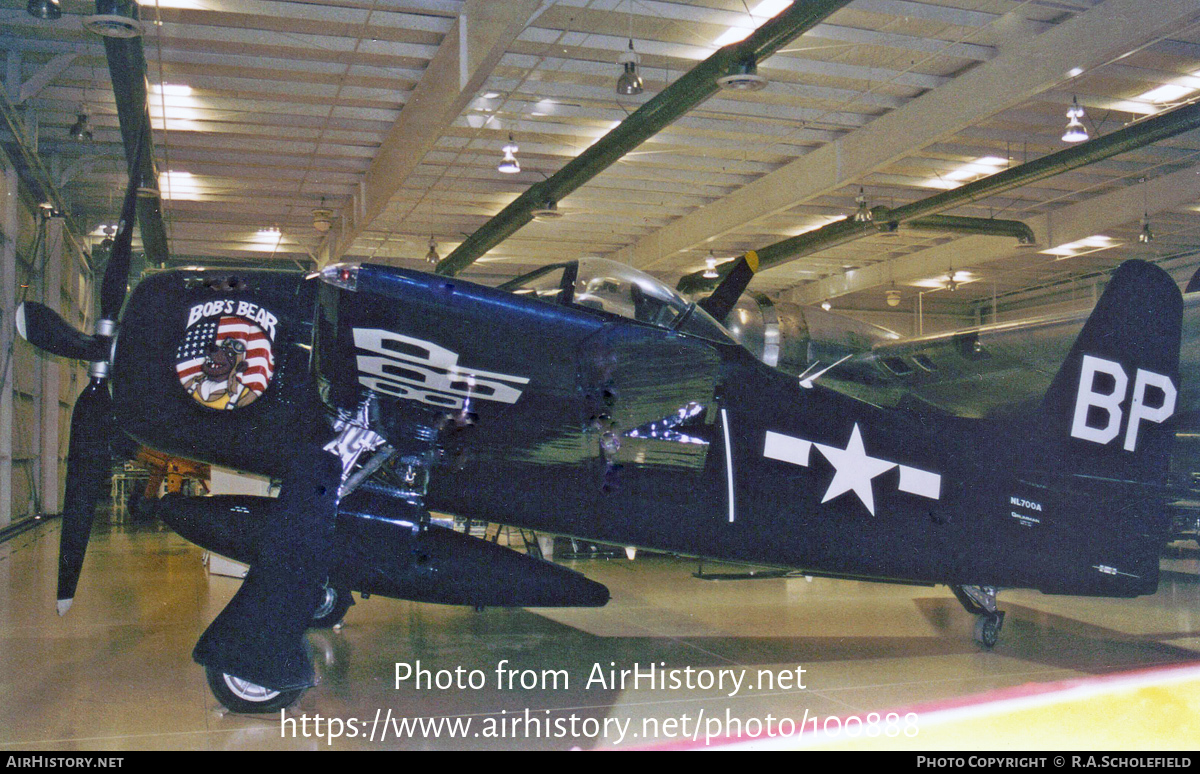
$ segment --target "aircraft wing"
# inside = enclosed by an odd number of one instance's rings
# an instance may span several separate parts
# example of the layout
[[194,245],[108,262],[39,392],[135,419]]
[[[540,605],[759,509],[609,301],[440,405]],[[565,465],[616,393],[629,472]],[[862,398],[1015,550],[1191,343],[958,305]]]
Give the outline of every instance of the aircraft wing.
[[[1090,312],[1085,311],[1018,322],[991,325],[968,330],[893,341],[878,341],[868,350],[856,354],[820,377],[821,384],[878,405],[894,408],[932,409],[958,416],[973,418],[1012,416],[1038,403]],[[1187,376],[1200,370],[1200,292],[1185,293],[1181,370]],[[1200,427],[1200,384],[1185,378],[1180,390],[1177,430],[1184,431]]]

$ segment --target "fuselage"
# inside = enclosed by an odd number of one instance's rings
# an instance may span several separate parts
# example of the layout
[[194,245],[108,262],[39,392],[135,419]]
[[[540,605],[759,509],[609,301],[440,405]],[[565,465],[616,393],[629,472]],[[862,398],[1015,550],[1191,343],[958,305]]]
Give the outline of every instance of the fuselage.
[[[1037,442],[1037,419],[1008,425],[878,408],[769,367],[733,341],[706,327],[664,327],[577,304],[565,304],[416,272],[363,266],[352,289],[265,271],[246,274],[241,292],[214,289],[211,272],[161,274],[142,283],[128,304],[118,348],[114,398],[121,426],[142,442],[170,453],[273,476],[288,453],[297,390],[317,388],[331,413],[355,414],[367,404],[374,428],[403,456],[430,461],[424,505],[434,511],[596,540],[700,556],[793,567],[816,574],[907,582],[1033,587],[1052,592],[1123,596],[1152,592],[1157,584],[1158,527],[1146,524],[1148,509],[1105,508],[1103,488],[1058,485]],[[209,318],[238,317],[239,308],[267,334],[275,364],[258,398],[229,410],[204,405],[182,388],[176,368],[188,331]]]

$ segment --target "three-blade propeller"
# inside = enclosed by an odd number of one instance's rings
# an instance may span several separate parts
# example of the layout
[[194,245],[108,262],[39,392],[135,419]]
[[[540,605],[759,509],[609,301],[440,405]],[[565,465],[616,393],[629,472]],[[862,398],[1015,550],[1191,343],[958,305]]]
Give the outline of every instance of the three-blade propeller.
[[100,316],[94,336],[76,330],[53,310],[41,304],[26,302],[17,310],[16,323],[20,335],[36,347],[51,354],[89,362],[89,382],[77,400],[72,415],[60,544],[57,604],[58,613],[63,616],[72,603],[89,539],[96,505],[108,488],[111,461],[109,447],[113,434],[109,388],[110,355],[118,316],[125,299],[130,268],[138,182],[140,153],[127,188],[117,232],[102,282],[100,300]]

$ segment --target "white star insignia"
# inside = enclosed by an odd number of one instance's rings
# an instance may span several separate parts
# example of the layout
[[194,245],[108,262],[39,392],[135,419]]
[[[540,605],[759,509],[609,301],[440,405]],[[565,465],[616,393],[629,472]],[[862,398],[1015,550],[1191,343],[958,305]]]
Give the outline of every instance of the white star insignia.
[[874,516],[873,478],[896,467],[900,469],[898,490],[933,500],[940,500],[941,476],[937,473],[870,456],[865,451],[860,428],[856,422],[845,449],[829,446],[771,431],[766,432],[763,456],[808,468],[811,447],[816,447],[836,470],[822,501],[827,502],[847,492],[853,491],[870,513]]
[[875,514],[872,483],[873,478],[895,467],[896,463],[872,457],[866,454],[858,424],[855,423],[849,442],[844,450],[820,444],[813,444],[834,467],[836,472],[822,501],[824,503],[848,491],[853,491],[859,498],[871,514]]

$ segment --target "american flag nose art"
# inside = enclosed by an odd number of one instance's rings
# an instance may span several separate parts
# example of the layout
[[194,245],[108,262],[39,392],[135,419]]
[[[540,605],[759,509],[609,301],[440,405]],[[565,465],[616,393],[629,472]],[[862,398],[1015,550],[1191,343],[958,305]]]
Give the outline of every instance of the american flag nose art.
[[268,388],[275,369],[272,341],[261,326],[245,318],[232,315],[218,315],[197,321],[189,327],[177,350],[176,371],[182,386],[195,400],[208,407],[218,409],[236,409],[251,404]]

